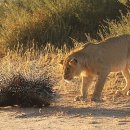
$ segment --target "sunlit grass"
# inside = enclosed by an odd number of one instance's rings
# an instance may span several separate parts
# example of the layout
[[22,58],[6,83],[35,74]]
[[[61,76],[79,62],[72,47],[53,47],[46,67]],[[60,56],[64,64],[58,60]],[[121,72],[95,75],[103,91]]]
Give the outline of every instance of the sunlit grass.
[[[85,33],[89,33],[92,37],[97,37],[97,32],[102,22],[103,24],[103,19],[110,18],[110,19],[114,19],[120,16],[118,9],[118,7],[121,11],[124,7],[114,0],[104,1],[100,1],[100,3],[96,0],[91,0],[93,1],[88,0],[84,1],[85,0],[32,0],[34,1],[26,0],[10,0],[12,1],[8,1],[1,3],[0,8],[0,47],[9,48],[14,49],[18,44],[23,45],[24,49],[24,50],[32,46],[33,43],[40,47],[41,45],[46,46],[47,43],[50,43],[56,46],[60,47],[67,43],[68,46],[72,46],[71,37],[80,41],[84,41],[86,40]],[[116,9],[114,8],[117,7]]]

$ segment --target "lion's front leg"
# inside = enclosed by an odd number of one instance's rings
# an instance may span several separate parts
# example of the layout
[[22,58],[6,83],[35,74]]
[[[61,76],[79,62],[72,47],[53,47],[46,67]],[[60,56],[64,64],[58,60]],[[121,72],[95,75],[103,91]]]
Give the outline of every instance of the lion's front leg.
[[82,94],[80,96],[76,96],[75,99],[75,101],[86,101],[87,99],[88,89],[91,83],[93,78],[91,77],[82,77],[82,84],[80,92]]
[[100,74],[98,77],[98,79],[96,83],[94,92],[92,97],[92,101],[98,102],[101,101],[100,99],[103,88],[107,77],[109,73],[109,71],[105,71],[101,73]]

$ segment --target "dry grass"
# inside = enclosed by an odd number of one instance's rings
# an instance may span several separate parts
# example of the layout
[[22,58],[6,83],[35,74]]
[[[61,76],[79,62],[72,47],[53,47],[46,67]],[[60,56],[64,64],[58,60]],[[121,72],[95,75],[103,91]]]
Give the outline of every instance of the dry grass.
[[85,33],[89,33],[90,35],[94,37],[98,37],[97,32],[100,27],[98,26],[104,23],[103,20],[107,18],[112,19],[118,19],[116,18],[120,16],[119,10],[126,12],[125,6],[122,4],[114,0],[104,1],[100,1],[100,4],[98,1],[94,0],[85,0],[87,1],[79,0],[33,0],[31,3],[30,0],[14,0],[10,1],[2,2],[0,4],[0,46],[5,47],[15,48],[19,44],[26,48],[31,47],[34,42],[38,46],[44,45],[45,46],[47,42],[52,43],[52,44],[57,46],[61,46],[65,43],[69,45],[70,47],[71,41],[70,37],[74,38],[81,41],[85,41],[86,40]]
[[109,30],[109,32],[105,30],[107,30],[107,27],[105,26],[100,27],[103,29],[99,30],[99,33],[98,33],[102,40],[103,40],[105,36],[105,38],[112,37],[119,35],[126,34],[130,34],[130,13],[129,11],[125,17],[122,13],[121,16],[120,21],[118,21],[118,22],[114,20],[110,21],[111,20],[104,21],[108,24]]

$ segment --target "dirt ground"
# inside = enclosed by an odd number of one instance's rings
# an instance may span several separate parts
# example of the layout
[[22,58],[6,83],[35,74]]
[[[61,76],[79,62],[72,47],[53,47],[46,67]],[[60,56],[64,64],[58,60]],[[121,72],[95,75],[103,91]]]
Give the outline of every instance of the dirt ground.
[[86,103],[76,102],[73,101],[75,94],[62,94],[62,95],[58,102],[53,104],[48,108],[41,108],[43,109],[35,108],[28,108],[10,107],[0,108],[0,130],[111,130],[109,129],[116,130],[129,130],[130,128],[130,97],[122,97],[115,99],[114,100],[112,94],[107,94],[106,97],[104,95],[104,101],[100,103],[95,103],[88,100]]

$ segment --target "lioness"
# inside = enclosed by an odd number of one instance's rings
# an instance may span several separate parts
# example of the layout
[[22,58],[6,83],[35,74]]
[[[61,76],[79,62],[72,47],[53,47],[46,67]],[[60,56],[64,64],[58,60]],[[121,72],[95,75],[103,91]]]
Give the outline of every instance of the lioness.
[[103,41],[98,44],[94,44],[90,43],[83,46],[83,48],[75,52],[74,52],[67,56],[67,57],[63,62],[64,75],[64,79],[68,81],[72,79],[76,76],[81,76],[82,78],[81,95],[76,97],[75,100],[77,101],[86,100],[88,88],[94,76],[97,76],[97,80],[92,98],[92,101],[100,101],[101,93],[107,77],[110,72],[114,72],[121,71],[124,76],[126,80],[126,84],[125,88],[121,91],[118,91],[118,93],[126,94],[129,91],[130,87],[130,76],[129,72],[130,54],[130,34],[124,34],[126,35],[122,35],[110,38]]

